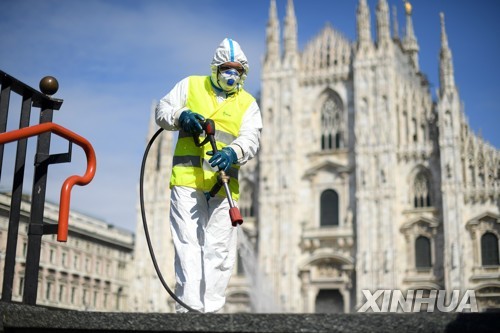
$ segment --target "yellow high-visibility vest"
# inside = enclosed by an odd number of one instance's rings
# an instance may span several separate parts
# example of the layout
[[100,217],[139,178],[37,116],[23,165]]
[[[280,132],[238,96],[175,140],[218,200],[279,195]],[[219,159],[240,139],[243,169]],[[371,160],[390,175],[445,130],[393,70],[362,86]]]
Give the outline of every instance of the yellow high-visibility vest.
[[[242,89],[231,95],[221,103],[217,102],[210,80],[210,76],[191,76],[189,79],[186,108],[214,121],[216,130],[215,139],[219,150],[233,142],[238,136],[244,114],[255,99],[248,93]],[[196,146],[192,136],[181,129],[179,135],[174,154],[172,174],[170,181],[170,189],[174,186],[186,186],[209,192],[217,181],[217,169],[211,167],[208,161],[211,156],[205,154],[213,149],[209,143],[201,147]],[[229,186],[233,200],[239,200],[239,187],[238,178],[239,166],[233,164],[226,174],[231,176]],[[226,196],[223,187],[217,195]]]

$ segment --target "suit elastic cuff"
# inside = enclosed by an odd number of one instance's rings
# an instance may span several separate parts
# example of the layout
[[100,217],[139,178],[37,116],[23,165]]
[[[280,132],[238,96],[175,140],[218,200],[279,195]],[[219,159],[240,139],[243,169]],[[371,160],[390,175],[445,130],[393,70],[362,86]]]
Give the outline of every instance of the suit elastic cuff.
[[243,150],[240,145],[235,144],[231,144],[227,146],[231,148],[232,148],[235,153],[236,153],[238,163],[241,159],[242,159],[244,155]]
[[189,109],[185,107],[183,108],[182,108],[177,111],[175,111],[174,116],[174,123],[178,128],[179,126],[179,119],[182,112],[187,110]]

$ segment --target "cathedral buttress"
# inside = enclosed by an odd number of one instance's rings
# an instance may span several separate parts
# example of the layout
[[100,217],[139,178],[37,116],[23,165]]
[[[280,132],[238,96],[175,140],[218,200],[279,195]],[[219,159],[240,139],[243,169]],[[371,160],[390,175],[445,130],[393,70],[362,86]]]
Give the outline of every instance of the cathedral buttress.
[[464,288],[463,253],[464,246],[463,239],[460,235],[461,230],[465,228],[463,213],[460,208],[464,201],[461,191],[463,184],[462,174],[463,166],[461,155],[461,146],[460,137],[462,112],[460,98],[454,80],[452,54],[449,48],[444,19],[444,15],[441,12],[441,44],[439,68],[440,74],[440,88],[438,94],[437,110],[439,122],[439,138],[441,173],[441,186],[443,211],[444,251],[445,279],[445,289],[450,290]]

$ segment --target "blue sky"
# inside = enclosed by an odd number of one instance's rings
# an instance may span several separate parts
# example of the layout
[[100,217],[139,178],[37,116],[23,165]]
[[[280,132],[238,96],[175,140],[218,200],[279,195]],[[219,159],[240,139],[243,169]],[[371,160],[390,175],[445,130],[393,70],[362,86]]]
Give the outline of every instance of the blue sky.
[[[178,80],[190,74],[208,74],[213,51],[223,38],[232,37],[240,43],[249,60],[251,69],[245,87],[252,93],[258,93],[261,62],[265,49],[265,32],[270,0],[240,1],[228,5],[216,0],[146,0],[142,1],[122,0],[0,0],[0,69],[35,88],[43,76],[52,75],[59,80],[60,88],[55,97],[65,100],[61,109],[55,113],[54,121],[87,138],[94,145],[98,160],[96,177],[88,186],[73,188],[71,208],[100,218],[113,225],[134,231],[137,223],[137,190],[140,165],[148,134],[152,103],[165,95]],[[500,52],[499,24],[500,2],[485,0],[413,0],[413,22],[420,49],[420,67],[430,80],[433,92],[438,86],[438,59],[440,43],[439,11],[445,13],[447,31],[455,68],[455,77],[471,128],[496,147],[500,147],[500,135],[497,129],[500,122],[500,68],[497,57]],[[358,0],[295,0],[300,50],[329,23],[351,40],[355,40],[355,16]],[[83,174],[85,167],[84,156],[80,148],[74,147],[72,164],[53,165],[49,169],[48,199],[58,203],[60,186],[66,177],[73,174]],[[397,6],[400,36],[404,32],[405,20],[402,0],[388,0],[390,7]],[[0,190],[9,191],[12,185],[6,170],[0,183]],[[63,140],[54,139],[53,153],[65,151],[67,145]],[[282,22],[285,13],[286,0],[277,0],[278,16]],[[14,157],[15,149],[13,144],[6,146],[6,159]],[[374,25],[376,0],[368,0]],[[8,125],[11,130],[17,126],[17,115],[12,115]],[[28,169],[26,175],[30,183],[33,169]],[[29,163],[34,153],[27,152]],[[32,187],[26,184],[25,191],[30,192]],[[14,97],[11,106],[17,104]],[[37,123],[34,115],[31,123]],[[30,147],[35,145],[31,138]]]

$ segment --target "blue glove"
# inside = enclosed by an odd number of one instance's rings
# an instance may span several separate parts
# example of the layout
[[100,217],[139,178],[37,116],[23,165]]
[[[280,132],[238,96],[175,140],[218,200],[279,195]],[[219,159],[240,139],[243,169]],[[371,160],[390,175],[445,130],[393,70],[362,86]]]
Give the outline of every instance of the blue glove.
[[200,134],[204,131],[200,123],[200,121],[204,121],[205,119],[204,117],[197,113],[188,110],[181,112],[179,119],[179,124],[182,129],[186,132],[190,134]]
[[237,160],[237,156],[235,152],[232,148],[228,147],[224,147],[216,153],[214,155],[213,151],[208,151],[207,154],[213,156],[209,160],[210,165],[213,167],[217,167],[221,170],[227,172],[233,163],[234,164]]

